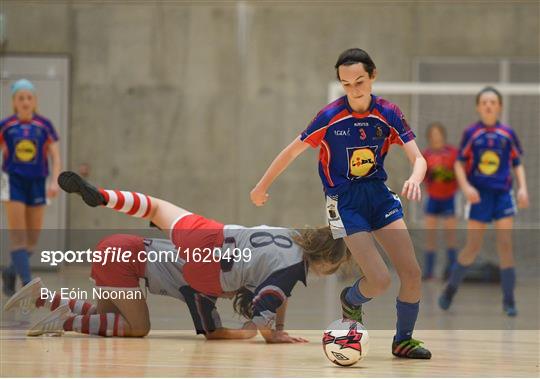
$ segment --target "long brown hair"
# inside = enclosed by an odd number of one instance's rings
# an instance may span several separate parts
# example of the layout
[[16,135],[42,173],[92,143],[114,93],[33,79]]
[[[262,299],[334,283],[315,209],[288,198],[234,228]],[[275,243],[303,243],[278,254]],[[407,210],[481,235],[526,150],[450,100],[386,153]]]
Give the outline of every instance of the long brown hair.
[[329,226],[314,228],[309,228],[298,230],[298,234],[292,236],[294,242],[303,249],[304,257],[309,265],[316,265],[320,263],[325,263],[336,264],[336,267],[330,272],[325,272],[326,276],[334,273],[339,267],[338,263],[347,261],[352,256],[343,239],[334,239]]
[[[316,265],[322,263],[328,263],[337,265],[334,269],[329,272],[325,272],[326,276],[334,273],[339,267],[338,263],[348,261],[351,256],[350,252],[347,248],[343,239],[334,239],[328,226],[316,228],[308,228],[299,230],[291,236],[295,243],[302,248],[304,258],[309,265]],[[254,294],[245,287],[241,287],[236,293],[233,299],[233,308],[236,313],[248,319],[253,318],[253,302]]]
[[241,287],[241,288],[237,290],[235,295],[233,299],[233,310],[238,314],[248,319],[252,319],[253,315],[253,302],[254,294],[249,290],[245,287]]

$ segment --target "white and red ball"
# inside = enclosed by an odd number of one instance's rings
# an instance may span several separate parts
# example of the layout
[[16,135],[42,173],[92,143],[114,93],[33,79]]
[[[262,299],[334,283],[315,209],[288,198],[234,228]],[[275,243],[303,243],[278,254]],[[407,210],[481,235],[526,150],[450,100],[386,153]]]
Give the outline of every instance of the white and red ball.
[[335,364],[341,366],[350,366],[356,363],[362,359],[367,355],[369,347],[369,336],[367,331],[362,324],[352,320],[346,319],[340,319],[331,323],[324,332],[322,340],[324,352],[329,360]]

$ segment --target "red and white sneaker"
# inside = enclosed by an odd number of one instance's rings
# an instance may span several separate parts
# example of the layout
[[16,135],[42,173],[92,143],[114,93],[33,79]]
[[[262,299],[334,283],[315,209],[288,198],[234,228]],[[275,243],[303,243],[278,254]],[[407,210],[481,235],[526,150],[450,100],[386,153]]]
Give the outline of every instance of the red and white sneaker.
[[21,310],[22,314],[27,314],[36,309],[36,302],[40,295],[41,289],[43,285],[41,278],[37,277],[32,280],[23,287],[18,291],[8,300],[4,306],[4,311],[12,310],[18,308]]
[[63,305],[58,307],[58,308],[51,312],[40,321],[35,324],[27,333],[28,336],[39,336],[44,334],[48,334],[56,336],[61,336],[64,332],[63,326],[65,322],[72,314],[68,305]]

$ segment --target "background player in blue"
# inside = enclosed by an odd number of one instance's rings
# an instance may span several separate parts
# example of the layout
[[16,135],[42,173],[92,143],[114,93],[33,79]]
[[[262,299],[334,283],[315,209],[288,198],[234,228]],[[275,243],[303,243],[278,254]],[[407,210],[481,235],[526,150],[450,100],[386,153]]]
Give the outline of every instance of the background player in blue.
[[278,155],[251,193],[251,199],[256,206],[262,206],[268,199],[267,191],[272,183],[296,157],[310,147],[320,147],[319,160],[319,171],[326,195],[328,221],[335,238],[343,238],[364,274],[352,287],[344,289],[341,295],[344,317],[362,321],[361,305],[382,293],[390,286],[390,274],[374,243],[374,236],[389,256],[400,278],[401,286],[397,302],[397,330],[392,345],[392,352],[396,357],[429,359],[432,354],[419,341],[411,338],[419,310],[419,303],[421,295],[421,273],[404,219],[399,197],[388,189],[384,183],[387,177],[384,167],[384,160],[391,144],[401,144],[414,169],[411,175],[405,182],[401,193],[411,200],[420,200],[421,195],[420,186],[426,171],[426,163],[414,140],[414,134],[407,124],[402,113],[396,105],[371,94],[372,84],[377,75],[375,64],[367,53],[360,49],[348,49],[339,56],[335,68],[346,95],[323,108],[309,125],[306,130]]
[[[3,162],[0,180],[0,198],[6,208],[10,241],[11,259],[12,263],[3,272],[3,290],[6,295],[13,295],[17,274],[25,286],[31,279],[29,256],[37,243],[42,225],[46,199],[56,196],[58,192],[57,178],[61,169],[60,156],[57,133],[49,120],[36,113],[37,101],[35,88],[32,83],[24,78],[13,83],[11,89],[14,114],[0,122],[0,149],[3,153]],[[46,179],[49,174],[48,163],[49,154],[52,161],[52,179],[46,192]]]
[[476,107],[481,120],[470,126],[464,131],[455,171],[460,186],[468,202],[466,211],[468,235],[466,245],[460,252],[445,289],[439,300],[440,307],[447,310],[467,270],[474,262],[481,248],[485,231],[488,224],[493,222],[497,233],[497,248],[500,261],[501,283],[503,294],[503,308],[508,316],[517,316],[517,311],[514,296],[515,274],[511,235],[513,220],[516,210],[512,190],[512,169],[516,175],[518,189],[517,193],[518,207],[523,208],[528,207],[529,201],[524,168],[521,162],[522,149],[515,133],[509,126],[501,124],[498,119],[502,109],[502,96],[495,88],[486,87],[476,96]]

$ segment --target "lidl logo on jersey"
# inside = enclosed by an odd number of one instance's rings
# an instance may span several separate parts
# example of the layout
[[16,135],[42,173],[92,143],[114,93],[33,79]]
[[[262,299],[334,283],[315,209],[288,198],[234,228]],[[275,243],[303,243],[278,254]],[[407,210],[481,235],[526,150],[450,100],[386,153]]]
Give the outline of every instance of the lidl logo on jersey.
[[369,147],[365,147],[361,148],[357,148],[353,150],[348,150],[349,156],[349,173],[354,177],[363,177],[371,173],[372,168],[375,166],[375,155],[373,150]]
[[479,171],[483,174],[488,176],[492,175],[496,173],[500,165],[500,160],[499,155],[495,152],[491,150],[487,150],[482,153],[478,166]]
[[18,161],[26,163],[32,161],[36,157],[37,151],[36,143],[34,141],[27,139],[22,139],[16,143],[15,148],[15,156]]

